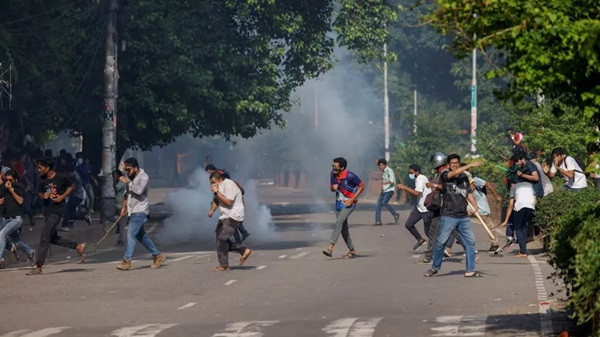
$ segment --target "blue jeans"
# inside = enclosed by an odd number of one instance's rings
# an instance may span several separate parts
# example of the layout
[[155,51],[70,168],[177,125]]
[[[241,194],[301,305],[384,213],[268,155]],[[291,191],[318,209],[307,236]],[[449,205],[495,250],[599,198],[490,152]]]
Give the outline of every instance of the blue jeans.
[[376,206],[375,217],[375,221],[377,222],[381,222],[381,212],[382,206],[386,208],[395,218],[397,214],[394,210],[388,203],[392,197],[394,193],[393,191],[388,191],[390,192],[384,192],[380,193]]
[[10,238],[17,247],[28,255],[33,252],[33,249],[19,239],[18,230],[22,225],[23,221],[21,215],[9,220],[0,219],[0,258],[2,258],[7,243],[7,239]]
[[127,242],[125,254],[123,259],[131,260],[133,255],[136,243],[136,239],[154,256],[160,255],[160,253],[152,241],[145,232],[144,225],[147,221],[147,215],[143,213],[133,213],[130,217],[128,233],[127,234]]
[[468,217],[461,218],[457,218],[446,216],[441,216],[439,230],[434,252],[432,269],[437,271],[440,270],[444,254],[444,250],[448,239],[453,230],[456,229],[460,236],[465,247],[466,259],[466,272],[473,272],[475,269],[475,240],[472,226]]

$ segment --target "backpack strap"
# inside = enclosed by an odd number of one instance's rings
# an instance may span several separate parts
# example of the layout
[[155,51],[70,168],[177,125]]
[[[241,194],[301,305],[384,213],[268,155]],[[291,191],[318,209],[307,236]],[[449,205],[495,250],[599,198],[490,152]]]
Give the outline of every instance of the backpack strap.
[[[567,156],[566,158],[565,156],[565,168],[567,168],[568,170],[567,163],[566,159],[570,157],[575,161],[577,166],[580,166],[578,162],[575,158],[571,156]],[[579,173],[586,175],[585,174],[581,169],[581,166],[579,171],[575,168],[573,168],[573,171]]]

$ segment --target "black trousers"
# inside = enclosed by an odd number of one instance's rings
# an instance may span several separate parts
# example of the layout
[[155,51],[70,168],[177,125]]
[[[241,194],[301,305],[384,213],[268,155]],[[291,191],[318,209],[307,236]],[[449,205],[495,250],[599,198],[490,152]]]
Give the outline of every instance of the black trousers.
[[528,225],[533,217],[534,210],[529,208],[523,208],[514,213],[513,227],[516,234],[517,241],[519,245],[519,249],[521,254],[527,254],[526,246],[527,242],[527,231]]
[[233,242],[229,240],[235,231],[237,231],[238,227],[241,223],[230,218],[225,219],[221,220],[220,219],[216,229],[217,253],[218,259],[221,267],[225,268],[229,268],[228,257],[228,253],[231,251],[237,251],[240,255],[244,253],[246,249],[246,246]]
[[416,223],[420,220],[423,220],[425,235],[428,235],[431,225],[433,217],[433,213],[428,211],[426,212],[421,212],[415,207],[411,212],[408,219],[406,220],[405,227],[415,238],[418,241],[422,240],[422,237],[419,232],[415,227]]
[[38,267],[42,267],[44,263],[47,256],[50,244],[52,244],[69,248],[74,249],[77,247],[77,243],[73,241],[60,237],[58,234],[57,228],[60,223],[62,219],[62,214],[55,214],[51,213],[45,215],[45,223],[41,233],[40,241],[37,258],[36,264]]

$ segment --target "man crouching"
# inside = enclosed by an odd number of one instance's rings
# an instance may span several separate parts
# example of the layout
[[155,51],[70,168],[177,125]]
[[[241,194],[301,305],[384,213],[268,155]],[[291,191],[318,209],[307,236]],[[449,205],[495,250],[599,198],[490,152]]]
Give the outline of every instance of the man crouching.
[[244,206],[241,191],[235,182],[229,179],[224,179],[219,170],[210,174],[211,189],[215,196],[212,203],[208,216],[211,218],[218,206],[221,213],[218,224],[216,228],[217,254],[220,266],[214,268],[213,271],[225,271],[229,270],[228,251],[238,251],[241,255],[239,266],[242,266],[251,254],[252,250],[243,245],[232,242],[230,238],[244,219]]

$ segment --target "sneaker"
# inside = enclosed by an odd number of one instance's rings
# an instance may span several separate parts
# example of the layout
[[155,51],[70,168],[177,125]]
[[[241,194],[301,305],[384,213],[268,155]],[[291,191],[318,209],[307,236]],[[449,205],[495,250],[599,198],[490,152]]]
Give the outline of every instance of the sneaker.
[[447,246],[444,251],[444,257],[448,257],[448,258],[452,256],[449,248]]
[[416,251],[420,249],[426,242],[426,240],[424,239],[420,239],[413,247],[413,251]]
[[127,270],[131,269],[131,260],[125,259],[117,266],[117,269],[122,270]]
[[433,259],[429,258],[425,257],[426,258],[422,258],[417,261],[418,264],[431,264],[432,260]]
[[33,267],[35,266],[36,256],[36,251],[34,250],[33,252],[27,255],[27,258],[29,262],[31,267]]
[[5,261],[6,260],[2,259],[0,261],[0,269],[4,269],[6,268]]
[[20,253],[20,252],[15,244],[13,244],[11,250],[15,257],[16,261],[19,261],[21,256]]
[[69,232],[70,232],[70,229],[68,227],[62,226],[60,227],[58,227],[58,231]]
[[87,213],[86,214],[84,218],[84,219],[87,223],[89,227],[90,226],[92,225],[92,221],[90,213],[89,212]]
[[399,214],[395,214],[394,216],[395,224],[398,224],[400,216]]
[[166,257],[162,254],[160,254],[155,256],[154,257],[153,262],[151,266],[152,269],[156,269],[160,267],[161,263],[165,261]]
[[382,223],[381,222],[377,222],[372,225],[374,226],[382,226]]
[[488,252],[492,253],[497,251],[500,248],[499,245],[495,244],[497,245],[492,244],[488,251]]
[[504,245],[503,249],[508,249],[508,248],[516,243],[516,239],[515,239],[511,237],[510,236],[507,240],[506,244]]
[[431,277],[438,273],[438,271],[433,269],[430,269],[424,273],[424,276],[427,277]]
[[42,267],[35,267],[31,269],[26,275],[41,275],[42,273]]

